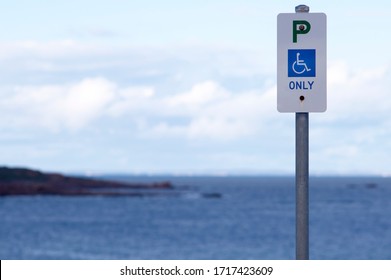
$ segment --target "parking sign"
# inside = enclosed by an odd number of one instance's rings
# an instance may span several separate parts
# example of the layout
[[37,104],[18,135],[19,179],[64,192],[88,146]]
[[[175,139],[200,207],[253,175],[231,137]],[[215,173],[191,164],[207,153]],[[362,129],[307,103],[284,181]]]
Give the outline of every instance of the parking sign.
[[326,15],[323,13],[283,13],[278,15],[277,20],[277,108],[279,112],[322,112],[326,111],[327,105],[327,87],[326,74],[327,70],[326,59]]

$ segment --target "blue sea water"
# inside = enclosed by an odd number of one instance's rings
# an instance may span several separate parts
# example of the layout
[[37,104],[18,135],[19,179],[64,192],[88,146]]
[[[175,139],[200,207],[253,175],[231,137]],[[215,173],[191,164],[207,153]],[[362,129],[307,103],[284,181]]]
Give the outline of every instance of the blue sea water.
[[[144,182],[168,180],[177,186],[175,191],[160,192],[160,195],[143,197],[66,197],[58,196],[0,197],[0,259],[295,259],[295,183],[292,177],[142,177],[122,176],[115,179],[127,181]],[[391,178],[348,177],[314,177],[310,183],[310,259],[391,259]],[[220,193],[222,197],[202,195]]]

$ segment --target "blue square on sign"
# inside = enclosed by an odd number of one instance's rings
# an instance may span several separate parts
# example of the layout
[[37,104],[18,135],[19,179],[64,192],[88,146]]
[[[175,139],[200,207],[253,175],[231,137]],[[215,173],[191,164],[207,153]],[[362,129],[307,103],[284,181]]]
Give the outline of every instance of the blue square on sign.
[[316,77],[316,49],[288,49],[288,77]]

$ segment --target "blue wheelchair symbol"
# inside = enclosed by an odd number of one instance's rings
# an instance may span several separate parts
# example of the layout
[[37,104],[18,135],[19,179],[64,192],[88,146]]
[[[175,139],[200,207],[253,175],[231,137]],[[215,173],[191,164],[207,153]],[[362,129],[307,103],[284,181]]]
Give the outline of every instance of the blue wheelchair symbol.
[[316,77],[316,49],[292,49],[288,51],[288,77]]

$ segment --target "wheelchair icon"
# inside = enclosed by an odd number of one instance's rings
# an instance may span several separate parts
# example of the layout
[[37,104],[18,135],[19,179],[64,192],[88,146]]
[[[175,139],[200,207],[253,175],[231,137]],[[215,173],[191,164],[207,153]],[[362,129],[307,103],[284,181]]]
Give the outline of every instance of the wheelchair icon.
[[300,52],[296,53],[296,59],[292,65],[292,69],[295,73],[299,75],[305,73],[303,72],[308,72],[312,70],[309,68],[308,67],[304,60],[300,59]]

